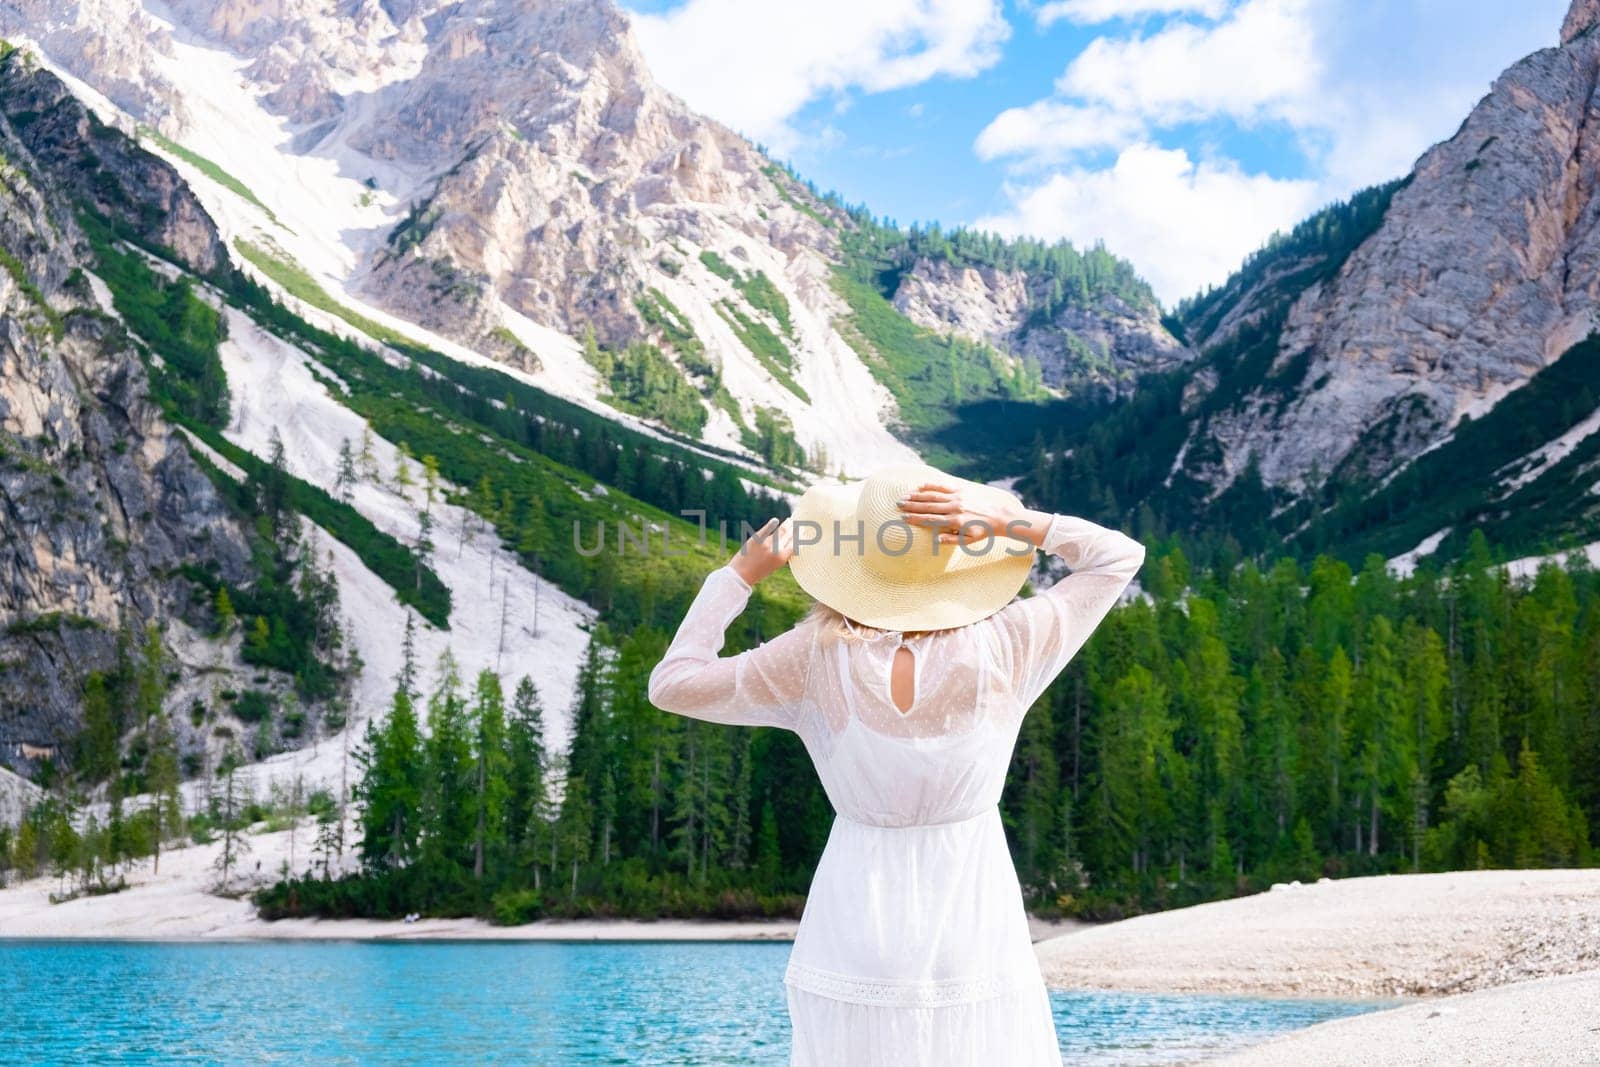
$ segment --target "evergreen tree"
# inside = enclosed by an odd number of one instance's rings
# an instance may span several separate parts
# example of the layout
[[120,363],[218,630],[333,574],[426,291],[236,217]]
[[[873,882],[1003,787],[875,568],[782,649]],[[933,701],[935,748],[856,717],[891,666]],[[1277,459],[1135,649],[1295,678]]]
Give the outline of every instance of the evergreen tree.
[[424,785],[422,797],[422,822],[426,830],[421,839],[420,857],[425,881],[437,892],[444,892],[462,884],[472,869],[471,857],[476,819],[476,804],[472,747],[472,729],[457,662],[448,648],[441,656],[437,672],[437,682],[428,704],[428,735],[424,744]]
[[395,489],[401,496],[409,496],[409,490],[415,483],[410,468],[411,453],[408,444],[402,440],[397,447],[398,452],[394,480]]
[[245,827],[243,815],[244,798],[238,784],[236,772],[243,760],[236,746],[229,748],[218,768],[224,779],[217,820],[221,835],[221,848],[213,865],[219,873],[218,892],[226,894],[230,890],[232,872],[242,855],[250,851],[250,843],[243,831]]
[[418,534],[415,549],[415,566],[416,590],[421,591],[423,576],[434,550],[432,537],[433,523],[431,512],[426,507],[418,514]]
[[[1352,707],[1352,740],[1355,760],[1352,787],[1356,790],[1358,810],[1365,813],[1366,854],[1376,857],[1381,847],[1381,813],[1386,807],[1392,814],[1398,805],[1408,816],[1410,805],[1405,801],[1409,784],[1407,750],[1410,737],[1401,686],[1401,677],[1394,657],[1395,633],[1388,619],[1380,616],[1371,621],[1355,686]],[[1356,832],[1358,843],[1363,832],[1358,819]]]
[[217,631],[219,636],[226,637],[231,631],[236,619],[236,614],[232,600],[229,595],[226,586],[219,585],[214,601],[214,611],[217,622]]
[[368,483],[377,484],[381,479],[381,471],[376,457],[375,440],[371,425],[367,423],[363,428],[362,440],[358,460],[362,476]]
[[375,719],[368,721],[364,743],[356,755],[363,772],[355,793],[361,806],[362,838],[359,851],[364,865],[369,871],[395,870],[416,859],[422,826],[423,746],[413,701],[415,668],[411,647],[411,630],[408,617],[406,651],[388,717],[380,728]]
[[544,734],[543,711],[536,685],[525,675],[519,682],[513,696],[510,717],[507,724],[508,756],[506,775],[508,786],[505,804],[505,835],[514,857],[514,869],[531,870],[536,880],[538,876],[538,860],[545,844],[543,829],[548,795],[546,784],[547,755]]
[[484,880],[487,864],[491,857],[497,860],[503,855],[506,842],[505,816],[509,791],[510,755],[502,687],[499,679],[492,671],[482,670],[477,677],[473,712],[475,729],[474,759],[476,766],[476,823],[474,831],[474,879],[480,883]]
[[1005,821],[1013,842],[1013,855],[1020,880],[1025,884],[1037,884],[1054,865],[1058,853],[1055,811],[1059,795],[1059,766],[1053,747],[1055,732],[1051,696],[1046,694],[1036,701],[1023,718],[1013,755],[1003,806]]
[[589,804],[586,799],[588,791],[581,775],[568,778],[557,831],[561,850],[570,865],[570,896],[576,899],[580,866],[590,858],[592,847],[592,822]]
[[120,755],[120,730],[116,714],[111,705],[112,697],[103,672],[93,671],[86,677],[83,701],[84,730],[82,736],[81,766],[84,776],[91,782],[102,782],[111,778],[117,771]]
[[430,509],[436,499],[440,485],[439,463],[436,457],[431,454],[425,454],[422,458],[422,464],[424,471],[425,503]]
[[349,503],[352,497],[354,487],[358,479],[354,456],[349,438],[347,437],[341,440],[337,464],[335,484],[336,496],[342,501]]

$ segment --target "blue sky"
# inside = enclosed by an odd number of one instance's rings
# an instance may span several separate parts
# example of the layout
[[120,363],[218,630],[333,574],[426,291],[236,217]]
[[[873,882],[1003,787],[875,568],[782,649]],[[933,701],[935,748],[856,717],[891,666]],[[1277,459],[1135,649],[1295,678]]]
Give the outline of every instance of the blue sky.
[[1403,174],[1429,145],[1449,136],[1502,70],[1534,49],[1555,45],[1568,0],[805,0],[625,0],[651,68],[665,87],[794,164],[804,177],[902,223],[933,220],[1090,244],[1097,240],[1133,261],[1168,305],[1225,275],[1270,233],[1363,186]]

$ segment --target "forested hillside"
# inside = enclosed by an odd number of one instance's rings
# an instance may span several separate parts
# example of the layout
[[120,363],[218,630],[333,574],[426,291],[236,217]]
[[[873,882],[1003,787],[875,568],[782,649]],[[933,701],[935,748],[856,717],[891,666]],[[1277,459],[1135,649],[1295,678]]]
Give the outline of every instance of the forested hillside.
[[[1101,918],[1239,894],[1282,880],[1421,870],[1593,863],[1590,831],[1600,814],[1600,575],[1585,564],[1545,565],[1528,588],[1509,581],[1478,536],[1459,567],[1397,579],[1373,556],[1358,574],[1334,558],[1197,572],[1176,547],[1152,556],[1142,576],[1149,598],[1118,609],[1025,718],[1001,809],[1029,903],[1036,911]],[[795,734],[768,728],[725,727],[663,714],[648,706],[645,683],[670,634],[658,626],[639,626],[627,635],[597,632],[584,667],[571,754],[538,756],[541,716],[534,687],[485,674],[469,681],[449,672],[431,694],[401,681],[387,725],[367,739],[360,876],[287,882],[260,896],[267,915],[481,914],[509,923],[546,915],[728,916],[796,915],[833,816]],[[751,647],[763,628],[748,616],[735,627],[730,646]]]
[[[304,168],[304,143],[257,154],[228,139],[280,128],[243,84],[226,83],[228,122],[171,56],[118,55],[151,77],[127,91],[174,135],[102,121],[24,51],[0,54],[5,342],[39,395],[81,395],[85,436],[26,421],[42,400],[9,405],[0,488],[24,521],[9,546],[72,542],[132,574],[72,607],[31,603],[5,615],[0,692],[49,695],[49,715],[0,708],[0,756],[47,787],[0,836],[0,875],[53,873],[70,892],[116,892],[120,873],[182,840],[225,841],[222,891],[252,828],[316,818],[318,869],[259,892],[263,915],[746,916],[798,914],[833,814],[794,734],[714,726],[651,707],[645,682],[704,575],[810,479],[916,454],[982,480],[1008,479],[1031,504],[1124,528],[1152,547],[1137,587],[1026,717],[1001,808],[1029,904],[1040,913],[1103,917],[1247,892],[1284,879],[1440,868],[1590,864],[1600,804],[1600,580],[1580,555],[1514,582],[1503,561],[1600,537],[1600,354],[1571,277],[1573,314],[1536,338],[1418,353],[1394,381],[1366,376],[1405,315],[1446,325],[1472,310],[1435,259],[1397,280],[1383,272],[1424,218],[1436,257],[1496,240],[1494,179],[1519,165],[1492,106],[1413,175],[1331,205],[1250,257],[1226,283],[1163,314],[1147,286],[1113,252],[932,226],[903,229],[826,195],[653,87],[610,5],[566,0],[560,5],[470,5],[438,16],[481,50],[432,49],[415,84],[348,111],[323,82],[272,105],[318,113],[318,151],[374,164],[366,180]],[[783,572],[759,589],[723,651],[748,649],[790,627],[809,602]],[[1576,38],[1522,73],[1553,100],[1593,57]],[[101,504],[160,440],[155,504]],[[562,78],[499,79],[507,40],[558,43],[537,62]],[[374,241],[327,250],[325,204],[342,205]],[[395,58],[376,45],[328,60],[388,78]],[[616,72],[642,87],[638,110],[605,108]],[[170,45],[196,65],[216,58],[198,29]],[[177,140],[185,107],[203,115],[189,128],[227,167]],[[538,163],[529,139],[550,132],[564,153]],[[261,9],[256,30],[294,22],[297,10]],[[387,164],[393,151],[433,176],[421,184]],[[128,409],[138,434],[94,420]],[[85,76],[115,77],[80,47]],[[427,118],[439,144],[393,115]],[[1524,147],[1566,135],[1518,129]],[[1441,222],[1439,202],[1472,208]]]

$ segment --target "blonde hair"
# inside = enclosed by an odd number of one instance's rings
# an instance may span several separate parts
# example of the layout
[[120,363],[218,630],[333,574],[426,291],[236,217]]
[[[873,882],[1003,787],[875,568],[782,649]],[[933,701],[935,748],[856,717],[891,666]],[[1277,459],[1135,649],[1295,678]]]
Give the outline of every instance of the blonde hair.
[[[867,625],[851,618],[818,600],[801,622],[815,624],[824,632],[845,640],[869,640],[893,631]],[[904,631],[905,637],[915,637],[938,631]]]

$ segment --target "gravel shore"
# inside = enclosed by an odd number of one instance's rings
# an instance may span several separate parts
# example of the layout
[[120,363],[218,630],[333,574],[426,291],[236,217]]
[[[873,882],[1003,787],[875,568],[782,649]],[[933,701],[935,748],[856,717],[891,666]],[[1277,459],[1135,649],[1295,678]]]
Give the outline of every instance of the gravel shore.
[[1505,870],[1386,876],[1286,885],[1257,895],[1134,918],[1054,938],[1036,945],[1046,982],[1053,987],[1361,998],[1445,995],[1600,968],[1600,869],[1531,871]]
[[[263,921],[243,893],[273,881],[293,851],[296,870],[304,870],[313,860],[309,853],[310,828],[300,827],[297,849],[291,851],[289,831],[254,834],[233,878],[234,897],[216,895],[218,844],[194,845],[164,851],[159,875],[145,861],[126,874],[129,889],[109,895],[83,897],[54,905],[49,897],[62,886],[56,878],[41,877],[0,888],[0,938],[117,940],[519,940],[604,941],[637,940],[690,941],[793,941],[799,919],[710,920],[672,919],[545,920],[518,926],[498,926],[476,919],[420,919],[412,923],[360,919]],[[1029,916],[1031,936],[1037,942],[1086,926],[1076,920],[1050,920]]]
[[1324,1067],[1479,1067],[1525,1064],[1543,1067],[1592,1067],[1600,1062],[1600,969],[1577,974],[1527,981],[1320,1024],[1208,1063],[1223,1067],[1279,1067],[1286,1064],[1314,1064]]

